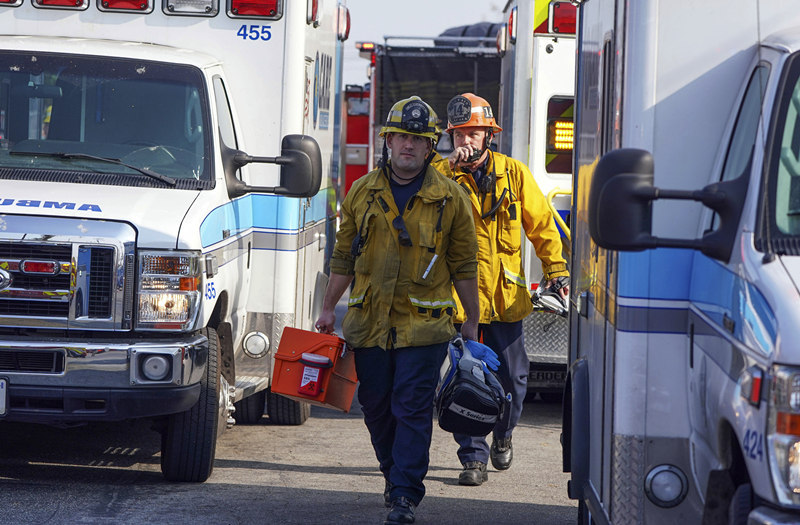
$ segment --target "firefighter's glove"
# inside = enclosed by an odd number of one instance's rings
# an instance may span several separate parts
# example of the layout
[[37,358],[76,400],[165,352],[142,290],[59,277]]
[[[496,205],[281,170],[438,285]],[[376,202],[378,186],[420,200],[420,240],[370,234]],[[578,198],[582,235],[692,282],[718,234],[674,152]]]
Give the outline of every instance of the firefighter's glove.
[[465,340],[465,345],[473,357],[482,361],[491,369],[497,371],[500,365],[500,362],[496,353],[489,347],[477,341],[471,340]]
[[559,276],[553,278],[553,283],[543,291],[548,291],[552,292],[557,293],[563,288],[568,287],[570,283],[570,280],[568,276]]

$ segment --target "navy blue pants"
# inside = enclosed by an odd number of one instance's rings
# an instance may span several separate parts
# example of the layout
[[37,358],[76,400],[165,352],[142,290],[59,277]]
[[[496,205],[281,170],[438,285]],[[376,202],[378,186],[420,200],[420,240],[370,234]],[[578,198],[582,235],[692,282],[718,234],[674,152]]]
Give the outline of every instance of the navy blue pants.
[[[521,321],[510,323],[497,322],[479,325],[479,332],[482,336],[482,342],[493,350],[498,356],[501,365],[496,373],[506,393],[511,393],[512,397],[510,405],[492,431],[495,439],[503,439],[510,437],[520,418],[527,389],[527,379],[530,365],[524,347]],[[485,438],[454,434],[454,438],[459,445],[458,455],[461,462],[478,461],[488,464],[489,446]]]
[[429,451],[432,435],[432,407],[441,364],[446,354],[448,342],[434,345],[386,350],[375,347],[355,350],[355,365],[359,382],[358,398],[381,471],[386,479],[393,485],[391,498],[406,497],[418,505],[425,493],[423,481],[429,467]]

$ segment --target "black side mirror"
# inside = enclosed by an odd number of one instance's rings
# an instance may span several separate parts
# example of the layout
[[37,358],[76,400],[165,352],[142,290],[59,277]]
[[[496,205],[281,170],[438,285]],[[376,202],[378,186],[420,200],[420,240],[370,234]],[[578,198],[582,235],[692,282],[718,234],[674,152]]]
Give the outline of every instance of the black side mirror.
[[[698,191],[664,190],[654,187],[654,163],[651,153],[636,149],[620,149],[609,152],[600,159],[593,175],[588,203],[590,236],[598,246],[608,249],[627,251],[637,251],[654,247],[668,247],[696,249],[711,257],[725,262],[729,261],[738,229],[749,180],[746,173],[735,179],[709,185]],[[719,218],[719,227],[707,233],[700,239],[681,239],[659,238],[652,236],[652,201],[657,199],[670,199],[699,201],[716,212]]]
[[653,191],[654,169],[654,162],[651,154],[647,151],[634,149],[613,150],[601,158],[596,167],[591,184],[588,206],[588,224],[591,237],[597,245],[607,249],[634,251],[639,251],[652,246],[653,238],[650,233],[652,229],[652,207],[649,195]]
[[[232,198],[252,192],[271,193],[296,197],[311,197],[317,194],[321,185],[322,175],[322,166],[321,153],[318,143],[312,137],[303,135],[286,135],[282,141],[281,155],[277,157],[257,157],[251,156],[241,151],[231,149],[221,145],[225,175],[229,196]],[[275,187],[264,187],[250,186],[237,179],[235,173],[240,167],[252,162],[277,164],[281,165],[280,185]]]

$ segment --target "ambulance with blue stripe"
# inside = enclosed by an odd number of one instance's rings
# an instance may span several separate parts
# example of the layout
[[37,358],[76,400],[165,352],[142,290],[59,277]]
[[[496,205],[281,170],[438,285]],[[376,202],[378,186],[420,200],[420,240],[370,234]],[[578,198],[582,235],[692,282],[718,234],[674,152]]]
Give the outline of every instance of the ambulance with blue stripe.
[[0,0],[0,271],[0,423],[14,421],[61,425],[151,417],[162,434],[161,467],[166,479],[203,482],[212,473],[217,437],[234,422],[255,424],[266,411],[275,423],[302,424],[309,415],[309,406],[269,392],[273,365],[283,327],[311,329],[326,286],[326,266],[336,222],[342,45],[349,32],[349,13],[344,5],[330,0]]
[[563,468],[570,473],[569,496],[579,501],[578,523],[651,524],[787,524],[800,522],[800,193],[800,20],[796,3],[788,0],[640,0],[586,0],[579,3],[575,127],[576,131],[569,373],[564,407]]

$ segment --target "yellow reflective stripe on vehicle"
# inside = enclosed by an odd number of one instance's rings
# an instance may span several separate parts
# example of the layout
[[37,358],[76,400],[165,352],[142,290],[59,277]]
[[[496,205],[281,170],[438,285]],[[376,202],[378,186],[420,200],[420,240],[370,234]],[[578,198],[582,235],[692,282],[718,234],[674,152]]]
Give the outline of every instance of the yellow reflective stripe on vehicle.
[[513,273],[506,269],[503,270],[507,279],[522,287],[526,287],[525,279],[521,276]]
[[455,308],[455,303],[452,299],[448,300],[436,300],[434,301],[424,300],[409,296],[410,301],[415,307],[427,309],[439,309],[447,307]]
[[352,306],[357,305],[363,303],[365,297],[365,293],[361,295],[356,297],[351,297],[348,301],[348,306]]

